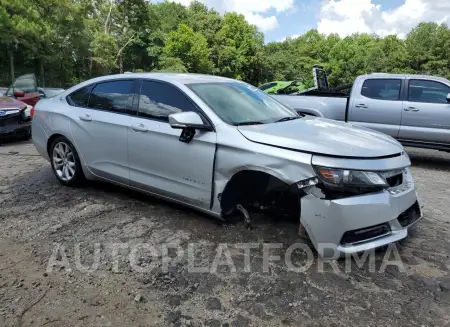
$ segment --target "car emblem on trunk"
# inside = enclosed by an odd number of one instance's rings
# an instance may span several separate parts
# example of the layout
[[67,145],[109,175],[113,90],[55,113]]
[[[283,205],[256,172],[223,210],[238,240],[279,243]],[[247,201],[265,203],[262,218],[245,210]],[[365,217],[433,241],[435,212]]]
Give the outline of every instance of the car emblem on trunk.
[[6,111],[0,111],[0,117],[5,116],[6,115]]

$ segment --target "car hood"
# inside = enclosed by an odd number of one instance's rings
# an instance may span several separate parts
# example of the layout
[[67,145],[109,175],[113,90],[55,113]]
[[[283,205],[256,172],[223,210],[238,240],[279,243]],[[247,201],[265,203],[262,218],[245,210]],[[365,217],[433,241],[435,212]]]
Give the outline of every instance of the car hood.
[[300,119],[277,123],[259,125],[239,126],[238,128],[242,135],[251,141],[277,147],[290,149],[298,151],[339,157],[358,158],[375,158],[386,157],[398,154],[403,151],[403,147],[396,140],[389,136],[369,129],[342,122],[310,116],[306,116]]
[[0,97],[0,110],[5,109],[22,109],[26,108],[26,104],[24,103],[23,102],[11,97]]

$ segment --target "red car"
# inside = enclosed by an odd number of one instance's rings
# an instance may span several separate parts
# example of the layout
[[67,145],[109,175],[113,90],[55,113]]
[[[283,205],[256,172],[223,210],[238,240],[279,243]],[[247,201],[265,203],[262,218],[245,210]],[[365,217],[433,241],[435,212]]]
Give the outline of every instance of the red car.
[[36,78],[34,74],[28,74],[17,77],[12,84],[8,89],[5,94],[8,97],[13,97],[31,106],[35,106],[40,99],[40,94],[38,91],[37,85]]
[[31,135],[31,122],[34,111],[33,107],[23,102],[11,97],[0,97],[0,137],[12,135],[18,136],[22,138],[29,138]]

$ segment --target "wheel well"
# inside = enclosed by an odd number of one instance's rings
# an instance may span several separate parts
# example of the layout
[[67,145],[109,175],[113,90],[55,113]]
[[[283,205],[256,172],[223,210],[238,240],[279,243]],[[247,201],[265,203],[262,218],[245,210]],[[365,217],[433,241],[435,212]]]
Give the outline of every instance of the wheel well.
[[237,173],[230,179],[220,197],[221,208],[223,216],[227,216],[235,212],[236,206],[239,204],[247,208],[262,210],[266,208],[277,208],[282,210],[289,211],[294,210],[296,215],[298,215],[298,208],[299,203],[298,198],[298,193],[296,187],[288,184],[276,177],[267,173],[258,171],[246,170]]
[[50,151],[51,149],[50,150],[51,145],[56,138],[59,137],[64,137],[63,135],[59,134],[54,134],[48,139],[47,146],[47,152],[50,157],[51,157]]

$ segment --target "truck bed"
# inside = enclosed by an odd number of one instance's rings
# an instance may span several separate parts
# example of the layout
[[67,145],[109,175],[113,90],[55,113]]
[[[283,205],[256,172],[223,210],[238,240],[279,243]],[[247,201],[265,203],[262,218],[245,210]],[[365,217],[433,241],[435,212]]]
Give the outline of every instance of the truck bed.
[[343,94],[332,93],[328,94],[327,93],[318,95],[305,93],[295,95],[273,95],[273,98],[300,113],[321,117],[337,120],[344,121],[346,120],[346,111],[348,96]]

